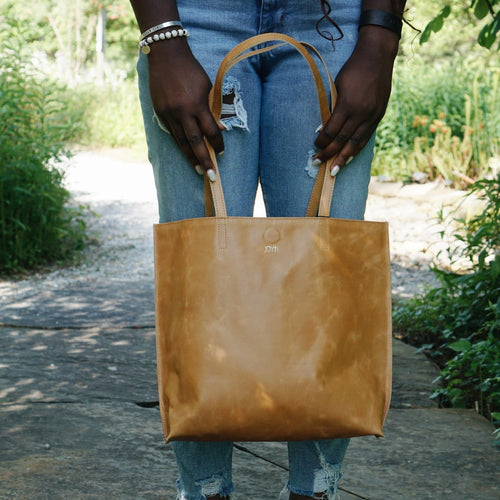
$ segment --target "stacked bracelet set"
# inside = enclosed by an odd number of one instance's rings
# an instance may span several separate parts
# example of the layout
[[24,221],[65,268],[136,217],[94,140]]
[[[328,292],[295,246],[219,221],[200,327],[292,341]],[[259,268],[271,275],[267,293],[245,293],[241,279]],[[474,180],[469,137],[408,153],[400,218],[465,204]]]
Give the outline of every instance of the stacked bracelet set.
[[[155,42],[163,40],[169,40],[175,38],[190,36],[188,30],[184,29],[180,21],[168,21],[148,29],[140,35],[139,48],[144,54],[148,54],[150,51],[150,45]],[[158,31],[175,26],[175,29],[168,31],[163,31],[159,34]]]
[[[151,44],[158,41],[181,37],[188,37],[190,32],[184,29],[181,22],[177,21],[168,21],[148,29],[140,35],[139,48],[145,54],[149,54]],[[397,16],[387,11],[374,9],[375,10],[367,10],[362,12],[359,21],[358,29],[367,25],[374,25],[389,29],[401,37],[402,25],[402,20]],[[175,26],[175,29],[158,33],[158,31]]]
[[388,29],[392,31],[398,35],[398,37],[401,37],[402,26],[402,22],[401,18],[393,14],[383,10],[367,10],[362,12],[360,17],[359,24],[358,28],[368,25],[374,25],[382,27]]

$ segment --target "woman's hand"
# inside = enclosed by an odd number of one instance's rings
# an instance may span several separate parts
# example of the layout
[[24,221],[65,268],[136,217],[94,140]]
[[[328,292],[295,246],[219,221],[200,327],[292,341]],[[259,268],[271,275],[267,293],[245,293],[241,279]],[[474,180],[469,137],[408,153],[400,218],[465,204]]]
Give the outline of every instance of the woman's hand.
[[352,54],[336,77],[336,83],[338,98],[330,119],[318,134],[315,145],[320,151],[315,157],[322,162],[334,157],[332,170],[338,171],[365,146],[385,113],[391,90],[392,71],[394,59],[397,52],[397,39],[394,34],[382,28],[366,26],[361,30],[358,42]]
[[200,174],[199,166],[205,171],[211,170],[213,166],[205,142],[205,137],[218,155],[224,151],[224,145],[220,127],[213,118],[208,105],[208,95],[211,88],[211,83],[206,73],[199,63],[192,54],[185,40],[176,39],[153,44],[149,56],[149,68],[150,90],[154,109],[157,116],[170,132],[179,147]]

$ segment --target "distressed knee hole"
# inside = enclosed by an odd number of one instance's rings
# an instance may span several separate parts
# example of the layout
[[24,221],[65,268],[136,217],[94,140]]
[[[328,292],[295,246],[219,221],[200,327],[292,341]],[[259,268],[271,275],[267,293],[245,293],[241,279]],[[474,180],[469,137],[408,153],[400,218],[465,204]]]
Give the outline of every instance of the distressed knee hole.
[[243,105],[240,92],[240,82],[235,78],[231,76],[227,76],[224,82],[222,91],[223,95],[223,99],[221,115],[221,121],[228,131],[234,128],[240,128],[249,131],[247,113]]
[[200,480],[200,481],[196,483],[200,486],[201,492],[204,498],[219,495],[223,497],[229,496],[231,492],[231,487],[225,486],[228,482],[224,475],[214,475],[204,480]]
[[191,494],[186,491],[180,478],[177,480],[178,494],[176,500],[205,500],[208,498],[212,498],[218,495],[222,498],[229,497],[233,490],[234,486],[230,477],[226,474],[223,473],[219,474],[215,474],[205,479],[193,480],[199,492],[195,494]]
[[312,162],[314,162],[314,156],[316,155],[316,151],[314,150],[310,150],[307,155],[307,163],[305,169],[308,174],[311,178],[316,179],[319,171],[319,165],[316,165]]
[[321,468],[315,471],[314,476],[313,488],[314,492],[324,492],[321,500],[334,500],[337,494],[338,482],[341,476],[339,464],[331,465],[333,464],[328,463],[318,443],[316,441],[315,445],[318,455],[319,463],[320,461]]

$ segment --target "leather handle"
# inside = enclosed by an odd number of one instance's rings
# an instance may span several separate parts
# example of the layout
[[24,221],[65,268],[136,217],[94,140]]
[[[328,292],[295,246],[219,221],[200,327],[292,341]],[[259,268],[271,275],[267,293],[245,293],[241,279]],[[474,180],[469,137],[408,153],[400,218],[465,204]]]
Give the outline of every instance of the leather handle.
[[[221,63],[213,86],[209,95],[209,105],[216,122],[220,119],[222,107],[222,86],[225,75],[235,64],[247,58],[287,44],[295,48],[305,59],[309,65],[314,79],[318,97],[321,119],[323,126],[328,120],[336,101],[337,95],[334,83],[324,60],[315,48],[309,44],[299,42],[287,35],[276,33],[268,33],[252,37],[242,42],[229,51]],[[306,216],[329,216],[329,208],[333,194],[334,180],[329,174],[330,170],[324,163],[320,168],[311,196],[307,211]],[[207,141],[207,144],[216,173],[216,181],[209,181],[205,176],[205,216],[212,216],[214,208],[216,217],[226,217],[227,215],[222,187],[220,180],[215,153]],[[331,95],[331,110],[328,103],[328,99],[320,73],[315,62],[308,49],[316,54],[324,66],[329,80]],[[248,50],[256,45],[276,41],[284,42],[253,50]]]
[[[313,58],[305,47],[308,47],[316,53],[324,65],[329,78],[332,94],[332,101],[336,100],[335,86],[324,61],[314,47],[309,44],[303,44],[297,41],[293,38],[287,35],[276,33],[267,33],[252,37],[242,42],[229,51],[221,63],[213,86],[209,95],[209,105],[216,120],[220,119],[222,104],[222,87],[225,74],[237,63],[249,57],[272,50],[280,46],[287,44],[293,46],[308,62],[312,72],[318,95],[322,124],[326,123],[330,116],[330,108],[328,104],[328,98],[325,91],[322,79],[316,64]],[[248,50],[257,45],[276,41],[285,42],[251,51]]]

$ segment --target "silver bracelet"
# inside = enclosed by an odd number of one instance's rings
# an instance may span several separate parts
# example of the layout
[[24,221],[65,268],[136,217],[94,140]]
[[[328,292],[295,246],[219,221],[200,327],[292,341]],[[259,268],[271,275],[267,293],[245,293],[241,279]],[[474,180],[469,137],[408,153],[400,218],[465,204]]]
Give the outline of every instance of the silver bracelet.
[[164,40],[168,40],[173,38],[184,37],[189,37],[189,32],[185,29],[174,30],[161,33],[159,34],[155,34],[144,39],[139,42],[139,49],[145,54],[149,54],[151,49],[150,48],[151,44],[157,41]]
[[141,41],[146,38],[150,34],[160,30],[160,29],[167,28],[173,26],[178,26],[182,29],[183,27],[181,22],[177,20],[173,20],[175,21],[169,21],[152,27],[147,30],[141,34],[140,38],[140,42]]

